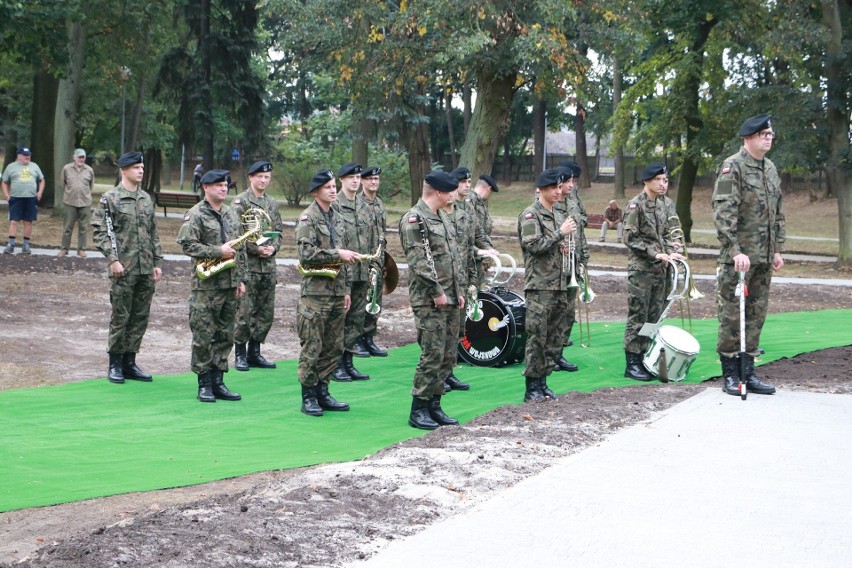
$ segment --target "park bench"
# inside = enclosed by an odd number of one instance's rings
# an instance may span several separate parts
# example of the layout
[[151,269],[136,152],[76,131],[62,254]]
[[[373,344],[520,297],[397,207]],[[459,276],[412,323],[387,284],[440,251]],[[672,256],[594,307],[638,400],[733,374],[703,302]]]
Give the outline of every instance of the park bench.
[[164,217],[167,216],[167,207],[176,208],[186,210],[198,203],[201,199],[199,195],[195,193],[179,192],[164,192],[160,191],[154,193],[155,204],[164,209]]
[[587,228],[594,228],[601,229],[606,217],[602,214],[587,214]]

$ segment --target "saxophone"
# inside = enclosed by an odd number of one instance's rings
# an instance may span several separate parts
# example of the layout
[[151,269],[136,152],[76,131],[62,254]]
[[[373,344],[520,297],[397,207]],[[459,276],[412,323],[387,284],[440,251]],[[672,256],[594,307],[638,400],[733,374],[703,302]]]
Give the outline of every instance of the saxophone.
[[[251,208],[241,215],[241,222],[245,232],[231,242],[231,248],[236,249],[241,247],[247,242],[263,242],[266,238],[263,233],[272,224],[269,216],[264,210],[257,208]],[[233,268],[236,264],[236,257],[227,259],[221,258],[208,258],[197,261],[195,271],[199,279],[206,279],[225,270]]]

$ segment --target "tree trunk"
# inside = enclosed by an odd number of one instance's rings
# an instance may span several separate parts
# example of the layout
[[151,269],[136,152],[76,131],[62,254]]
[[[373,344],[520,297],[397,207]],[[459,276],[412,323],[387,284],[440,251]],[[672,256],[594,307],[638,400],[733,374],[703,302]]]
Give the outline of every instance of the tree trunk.
[[513,73],[501,78],[487,72],[480,72],[477,82],[478,86],[477,97],[469,131],[461,151],[460,164],[468,168],[475,180],[480,174],[491,171],[496,151],[504,137],[509,125],[510,110],[517,74]]
[[[430,153],[429,126],[423,120],[403,121],[403,137],[407,145],[409,176],[411,187],[411,205],[416,204],[422,193],[422,187],[425,176],[431,169],[432,159]],[[417,105],[414,110],[418,118],[424,116],[425,108],[421,105]],[[423,92],[421,88],[419,94],[422,101]]]
[[576,111],[574,123],[576,152],[575,157],[577,163],[582,169],[578,182],[579,189],[591,188],[589,176],[587,144],[585,129],[585,120],[586,114],[584,106],[579,101],[575,101],[576,105]]
[[547,104],[545,100],[540,99],[536,101],[534,109],[534,148],[532,177],[535,179],[545,169],[546,135],[546,128]]
[[504,152],[502,168],[502,178],[504,182],[511,182],[512,178],[512,173],[511,169],[512,165],[511,146],[508,139],[504,139]]
[[470,126],[472,114],[471,107],[472,109],[472,88],[468,81],[464,83],[463,90],[463,118],[464,138],[467,138]]
[[126,143],[126,151],[131,151],[135,149],[139,143],[140,135],[141,115],[142,115],[144,100],[146,93],[146,81],[145,77],[140,75],[137,80],[136,89],[137,89],[135,102],[131,113],[129,133]]
[[358,111],[354,111],[351,124],[352,142],[352,161],[359,163],[366,168],[368,164],[369,149],[368,148],[369,126],[369,120]]
[[150,148],[144,151],[144,156],[145,170],[143,180],[141,186],[143,190],[153,197],[154,193],[159,192],[161,187],[160,181],[163,165],[162,154],[158,148]]
[[47,207],[52,207],[55,200],[55,179],[51,179],[55,176],[54,157],[54,133],[55,117],[59,84],[59,79],[43,69],[39,69],[35,72],[33,80],[33,94],[30,147],[33,155],[33,162],[37,163],[45,177],[45,186],[40,205]]
[[211,66],[210,26],[211,0],[202,0],[200,20],[201,24],[199,43],[203,81],[199,88],[201,95],[199,118],[198,122],[204,147],[203,153],[205,170],[213,169],[214,165],[214,140],[215,132],[213,116],[212,99],[210,89],[212,75]]
[[[623,147],[619,145],[615,148],[614,161],[614,185],[613,198],[618,199],[625,199],[624,156]],[[620,60],[615,56],[613,59],[613,115],[616,112],[621,100],[622,90],[622,73]]]
[[458,167],[457,147],[455,137],[452,115],[452,95],[448,90],[445,94],[445,118],[447,126],[451,158],[451,164],[453,169]]
[[[61,172],[64,164],[70,162],[75,142],[75,130],[76,118],[83,67],[85,56],[85,34],[81,22],[69,22],[68,27],[69,39],[68,43],[69,61],[69,70],[68,77],[59,81],[56,110],[54,120],[54,167],[52,172],[53,184],[55,191],[53,203],[54,207],[54,215],[62,215],[63,207],[63,187],[61,181]],[[41,202],[47,204],[46,195]]]

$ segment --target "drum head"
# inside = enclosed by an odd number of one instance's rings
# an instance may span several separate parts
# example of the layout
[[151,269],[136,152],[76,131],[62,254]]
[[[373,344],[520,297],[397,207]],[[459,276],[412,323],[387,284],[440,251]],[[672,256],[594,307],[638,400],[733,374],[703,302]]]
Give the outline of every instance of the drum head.
[[486,291],[480,292],[478,297],[481,304],[482,319],[476,322],[469,319],[465,320],[465,333],[459,344],[459,356],[470,365],[489,367],[515,362],[513,355],[515,344],[522,332],[523,322],[518,321],[521,313],[525,312],[524,299],[513,292],[503,289],[499,295]]
[[686,355],[695,355],[699,353],[700,349],[699,343],[689,332],[677,327],[664,325],[659,328],[657,335],[663,343],[674,348],[678,351]]

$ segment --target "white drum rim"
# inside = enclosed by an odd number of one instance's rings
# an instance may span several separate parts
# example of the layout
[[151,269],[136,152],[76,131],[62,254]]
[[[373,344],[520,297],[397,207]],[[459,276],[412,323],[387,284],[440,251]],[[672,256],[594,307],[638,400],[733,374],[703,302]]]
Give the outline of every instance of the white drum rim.
[[[657,330],[657,336],[660,341],[685,355],[697,355],[700,351],[700,345],[696,339],[687,331],[675,326],[663,325]],[[676,336],[667,338],[666,333]],[[689,345],[681,345],[686,342]]]

